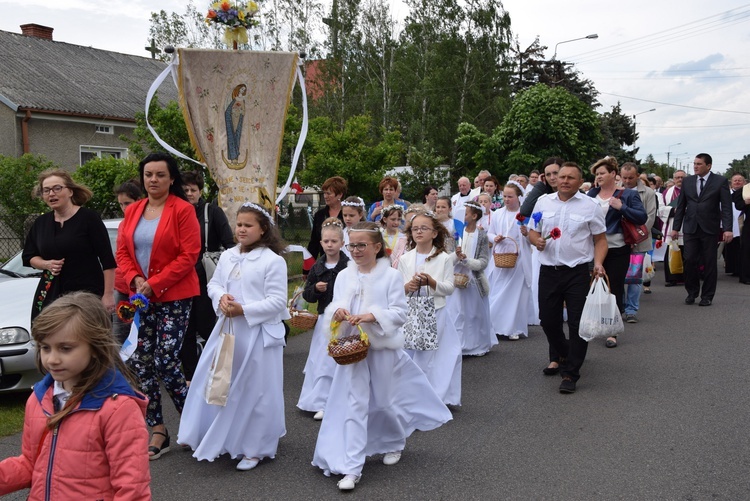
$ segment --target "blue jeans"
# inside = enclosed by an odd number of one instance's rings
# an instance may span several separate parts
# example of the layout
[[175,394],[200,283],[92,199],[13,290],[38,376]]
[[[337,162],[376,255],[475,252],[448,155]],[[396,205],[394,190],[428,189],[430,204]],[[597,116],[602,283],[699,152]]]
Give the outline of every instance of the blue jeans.
[[[638,284],[627,284],[624,299],[624,311],[625,315],[634,315],[638,313],[640,296],[644,285]],[[646,254],[641,252],[633,252],[633,254]]]

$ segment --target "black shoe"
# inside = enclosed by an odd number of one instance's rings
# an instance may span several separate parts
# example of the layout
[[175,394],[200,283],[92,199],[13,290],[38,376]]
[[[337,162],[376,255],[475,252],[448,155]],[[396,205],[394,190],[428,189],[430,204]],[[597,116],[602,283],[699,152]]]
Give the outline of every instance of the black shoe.
[[675,282],[665,282],[664,286],[667,287],[673,287],[677,285],[677,283]]
[[559,392],[563,394],[570,394],[575,393],[576,389],[576,382],[569,377],[564,377],[559,387]]
[[168,433],[159,432],[154,430],[153,435],[160,435],[166,438],[165,439],[160,447],[154,446],[148,446],[148,452],[154,454],[149,456],[149,460],[151,461],[159,459],[161,456],[170,451],[170,437]]
[[549,376],[555,375],[559,373],[560,369],[560,367],[559,362],[557,367],[545,367],[543,370],[543,374]]
[[697,299],[693,296],[689,295],[685,298],[685,304],[691,305],[695,303],[695,299]]
[[699,306],[709,306],[712,304],[712,300],[710,299],[701,299],[700,303],[699,301]]

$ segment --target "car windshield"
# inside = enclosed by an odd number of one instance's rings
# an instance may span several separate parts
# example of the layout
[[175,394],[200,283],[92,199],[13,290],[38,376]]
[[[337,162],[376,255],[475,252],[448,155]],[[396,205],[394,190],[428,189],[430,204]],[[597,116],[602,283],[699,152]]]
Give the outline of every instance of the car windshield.
[[[0,271],[3,275],[23,278],[28,277],[40,276],[41,271],[33,268],[24,266],[22,260],[22,252],[20,252],[15,255],[3,265],[0,267]],[[107,230],[113,252],[116,250],[117,228],[108,227]]]

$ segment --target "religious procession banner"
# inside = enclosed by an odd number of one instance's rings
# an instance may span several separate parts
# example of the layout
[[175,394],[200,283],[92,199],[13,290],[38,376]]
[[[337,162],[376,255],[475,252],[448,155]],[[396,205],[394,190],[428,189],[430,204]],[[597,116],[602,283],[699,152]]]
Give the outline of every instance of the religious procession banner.
[[[173,76],[179,92],[179,98],[192,144],[200,160],[208,169],[219,188],[219,204],[232,222],[241,203],[250,202],[263,206],[273,215],[276,203],[285,195],[291,182],[306,134],[307,122],[306,96],[297,53],[279,52],[178,49],[177,54],[167,70],[154,82],[147,98],[146,109],[155,91],[170,71]],[[293,161],[292,170],[280,197],[276,197],[278,173],[286,116],[296,77],[300,82],[303,95],[303,126]],[[169,151],[183,158],[188,158],[162,141],[149,124],[152,134]]]

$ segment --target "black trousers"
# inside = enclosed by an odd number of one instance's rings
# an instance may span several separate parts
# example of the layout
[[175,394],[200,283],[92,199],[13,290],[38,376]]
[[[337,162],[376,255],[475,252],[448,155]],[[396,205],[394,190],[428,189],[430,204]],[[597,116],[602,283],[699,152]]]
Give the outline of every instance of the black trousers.
[[[715,294],[717,278],[717,252],[718,246],[717,235],[713,233],[706,233],[699,227],[695,233],[684,233],[684,249],[683,254],[684,266],[685,288],[689,296],[712,300]],[[701,290],[701,274],[699,268],[700,264],[704,264],[703,277],[703,284]]]
[[733,276],[739,276],[741,259],[741,237],[735,237],[729,244],[725,244],[723,252],[724,262],[724,272]]
[[[573,268],[562,266],[541,266],[539,281],[539,304],[541,324],[550,345],[550,354],[552,359],[553,354],[560,357],[561,375],[577,381],[580,376],[579,372],[586,355],[588,343],[579,337],[578,332],[582,312],[588,292],[590,280],[589,265],[586,263]],[[567,308],[569,339],[566,339],[563,327],[563,309],[564,303]]]
[[624,312],[623,298],[625,293],[625,279],[629,267],[631,250],[629,244],[621,247],[609,249],[603,265],[609,279],[610,287],[610,292],[615,295],[620,313]]

